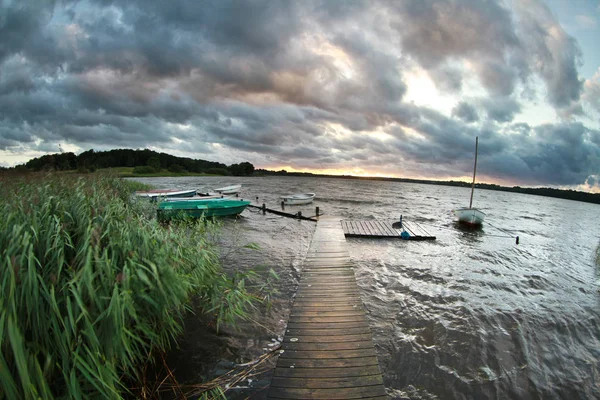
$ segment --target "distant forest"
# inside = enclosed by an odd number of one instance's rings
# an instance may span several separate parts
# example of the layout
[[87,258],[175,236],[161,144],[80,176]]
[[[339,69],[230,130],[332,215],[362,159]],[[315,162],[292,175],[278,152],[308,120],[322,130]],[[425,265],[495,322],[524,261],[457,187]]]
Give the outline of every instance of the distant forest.
[[[400,178],[358,177],[352,176],[320,175],[308,173],[294,173],[283,170],[275,171],[256,169],[250,162],[243,162],[239,164],[226,165],[222,163],[174,156],[149,150],[116,149],[108,151],[99,151],[89,150],[78,155],[71,152],[47,155],[34,159],[10,169],[20,171],[71,171],[75,170],[83,173],[105,168],[133,167],[133,174],[145,175],[157,173],[166,170],[175,173],[202,173],[218,175],[247,176],[269,176],[273,175],[318,177],[332,177],[344,179],[363,179],[466,187],[470,187],[470,183],[458,181],[435,181]],[[485,189],[538,195],[600,204],[600,194],[550,188],[526,188],[517,186],[508,187],[491,184],[478,183],[475,187]]]
[[39,171],[62,171],[77,170],[81,172],[93,172],[97,169],[124,167],[133,167],[133,174],[151,174],[166,170],[175,173],[202,173],[220,175],[249,176],[253,174],[254,166],[248,162],[228,166],[221,163],[195,159],[179,157],[146,149],[142,150],[118,149],[107,151],[99,151],[89,150],[77,155],[71,152],[52,154],[33,159],[14,168],[18,170]]
[[[571,190],[564,190],[552,188],[526,188],[518,186],[511,187],[507,187],[494,184],[476,183],[476,188],[520,193],[550,197],[600,204],[600,194],[591,193]],[[460,181],[436,181],[415,179],[401,178],[366,177],[328,175],[316,175],[309,173],[304,173],[288,172],[284,170],[276,171],[258,169],[254,171],[254,175],[274,175],[297,176],[332,177],[344,179],[374,180],[400,182],[417,183],[436,185],[466,187],[471,187],[471,183]]]

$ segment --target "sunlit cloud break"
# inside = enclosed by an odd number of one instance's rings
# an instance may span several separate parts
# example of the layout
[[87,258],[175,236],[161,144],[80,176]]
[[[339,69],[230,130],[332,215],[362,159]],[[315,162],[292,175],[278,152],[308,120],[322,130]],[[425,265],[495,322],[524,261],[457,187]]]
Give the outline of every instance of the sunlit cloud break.
[[[584,48],[585,39],[568,34],[557,14],[541,1],[438,0],[434,1],[186,1],[113,1],[47,2],[3,1],[0,12],[0,164],[7,166],[60,150],[79,152],[89,149],[149,148],[178,155],[228,163],[251,162],[259,168],[284,166],[297,171],[332,171],[360,175],[453,179],[470,175],[476,135],[480,138],[479,169],[482,178],[492,183],[563,187],[597,191],[600,171],[600,117],[598,75],[582,76],[581,65],[598,50]],[[572,14],[583,35],[599,35],[593,3],[589,14]]]

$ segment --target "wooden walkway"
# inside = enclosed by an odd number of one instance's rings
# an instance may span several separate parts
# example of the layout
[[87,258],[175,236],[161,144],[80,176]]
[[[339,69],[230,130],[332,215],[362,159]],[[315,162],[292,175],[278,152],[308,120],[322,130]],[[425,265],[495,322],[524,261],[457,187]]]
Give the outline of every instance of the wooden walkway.
[[268,394],[268,399],[387,399],[370,331],[352,267],[344,235],[338,218],[320,217],[304,266],[303,274],[288,323],[277,364]]
[[[345,236],[350,237],[375,238],[395,238],[404,239],[401,235],[403,229],[397,229],[392,227],[393,222],[377,220],[342,220],[341,223],[343,230]],[[436,236],[431,236],[426,230],[416,223],[403,220],[403,228],[410,234],[405,240],[435,240]]]

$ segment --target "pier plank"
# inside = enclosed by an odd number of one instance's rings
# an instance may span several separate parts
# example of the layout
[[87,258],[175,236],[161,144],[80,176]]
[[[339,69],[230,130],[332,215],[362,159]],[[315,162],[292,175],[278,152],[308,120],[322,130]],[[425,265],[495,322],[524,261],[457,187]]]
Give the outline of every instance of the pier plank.
[[370,330],[368,325],[345,239],[345,232],[364,232],[368,230],[371,234],[389,234],[385,226],[369,221],[365,223],[346,221],[326,217],[319,220],[303,269],[300,284],[297,291],[268,395],[268,399],[386,399],[382,378],[379,368]]

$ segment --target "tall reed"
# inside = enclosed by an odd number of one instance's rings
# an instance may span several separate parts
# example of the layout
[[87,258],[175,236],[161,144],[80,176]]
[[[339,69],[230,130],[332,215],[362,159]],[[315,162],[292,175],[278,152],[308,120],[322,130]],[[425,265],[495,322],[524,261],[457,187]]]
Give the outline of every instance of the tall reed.
[[121,398],[126,389],[122,383],[124,379],[135,379],[140,365],[147,362],[154,350],[165,350],[182,330],[182,318],[193,295],[206,312],[215,313],[218,323],[242,316],[253,303],[244,286],[244,279],[229,279],[218,266],[217,251],[206,238],[212,224],[193,224],[165,227],[145,216],[143,206],[131,201],[132,184],[109,176],[30,175],[20,178],[0,179],[0,190],[4,198],[0,208],[0,398]]

